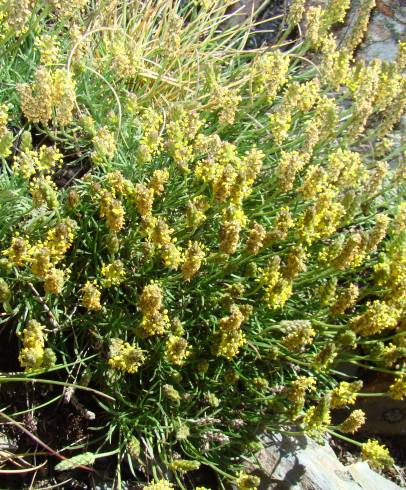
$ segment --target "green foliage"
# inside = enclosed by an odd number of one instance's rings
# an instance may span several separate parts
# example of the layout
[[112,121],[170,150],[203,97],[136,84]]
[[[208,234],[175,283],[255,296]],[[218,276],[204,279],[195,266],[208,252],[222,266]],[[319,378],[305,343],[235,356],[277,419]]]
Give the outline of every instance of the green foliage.
[[[254,27],[252,18],[236,26],[226,20],[227,2],[136,2],[24,1],[26,8],[0,29],[0,164],[0,302],[4,302],[1,321],[14,330],[10,342],[19,342],[20,378],[38,376],[70,385],[75,378],[77,398],[94,389],[95,399],[83,398],[82,402],[96,404],[96,417],[86,440],[77,448],[80,454],[57,464],[57,472],[92,464],[105,447],[157,479],[171,469],[179,486],[184,487],[184,473],[205,464],[216,470],[221,481],[235,479],[240,488],[256,488],[259,478],[237,472],[244,458],[255,454],[262,431],[285,431],[293,424],[314,437],[333,430],[329,409],[353,404],[363,383],[339,383],[343,362],[396,375],[395,397],[402,398],[405,351],[405,312],[406,228],[404,142],[393,144],[392,131],[400,118],[405,101],[404,44],[394,64],[355,62],[349,46],[340,52],[328,29],[344,17],[346,8],[331,1],[330,10],[313,10],[307,14],[307,38],[282,49],[244,49]],[[300,19],[303,2],[296,2],[290,26],[278,41],[282,42]],[[16,2],[0,2],[0,19],[12,19]],[[351,37],[351,49],[362,37],[362,21]],[[359,425],[364,418],[359,414],[346,432]],[[380,453],[373,442],[366,454]],[[155,488],[172,488],[162,481]]]

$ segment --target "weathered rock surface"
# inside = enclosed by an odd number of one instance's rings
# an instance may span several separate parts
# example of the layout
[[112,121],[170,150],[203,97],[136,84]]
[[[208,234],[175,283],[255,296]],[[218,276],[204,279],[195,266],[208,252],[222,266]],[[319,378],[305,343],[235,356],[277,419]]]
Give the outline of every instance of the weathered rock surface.
[[327,442],[323,445],[319,444],[307,437],[291,437],[276,435],[263,441],[266,447],[257,455],[261,470],[257,473],[261,478],[260,490],[372,490],[397,490],[401,488],[370,469],[367,463],[357,463],[347,467],[341,463]]
[[390,490],[398,490],[400,487],[392,482],[383,477],[371,469],[366,462],[359,462],[346,467],[348,471],[354,479],[363,489]]

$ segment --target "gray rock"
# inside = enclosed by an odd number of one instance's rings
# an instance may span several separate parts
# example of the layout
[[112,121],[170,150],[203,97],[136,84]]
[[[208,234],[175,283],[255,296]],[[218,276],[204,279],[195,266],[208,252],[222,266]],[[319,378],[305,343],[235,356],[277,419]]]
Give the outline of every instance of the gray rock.
[[392,39],[388,39],[387,41],[377,42],[370,45],[362,48],[359,53],[360,57],[367,61],[370,61],[377,58],[381,59],[383,61],[392,62],[395,60],[398,50],[398,45],[396,41]]
[[354,479],[363,489],[368,490],[401,490],[401,487],[383,477],[371,469],[366,462],[358,462],[346,467],[351,474]]
[[307,437],[289,437],[276,435],[271,439],[267,439],[265,448],[260,453],[258,458],[263,472],[260,489],[297,490],[362,490],[361,486],[354,481],[351,475],[339,460],[327,442],[323,446]]
[[258,461],[260,470],[250,468],[254,473],[261,477],[261,484],[258,490],[400,490],[398,486],[375,472],[364,462],[356,463],[346,467],[340,462],[326,440],[322,445],[305,436],[294,437],[279,435],[263,437],[264,449],[258,453]]

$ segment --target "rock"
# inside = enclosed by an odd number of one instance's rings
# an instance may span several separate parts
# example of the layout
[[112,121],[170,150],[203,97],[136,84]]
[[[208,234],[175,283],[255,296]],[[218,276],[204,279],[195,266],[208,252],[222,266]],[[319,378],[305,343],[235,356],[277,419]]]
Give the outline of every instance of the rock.
[[307,437],[290,437],[278,435],[274,435],[272,439],[268,438],[266,442],[266,447],[257,455],[261,466],[261,483],[260,490],[270,489],[285,490],[362,490],[361,486],[356,483],[345,467],[338,459],[328,443],[321,445]]
[[260,0],[241,0],[232,4],[231,7],[226,11],[230,16],[225,23],[227,27],[237,26],[235,25],[241,24],[251,17],[255,13],[256,13],[263,2]]
[[[372,435],[406,437],[406,400],[400,401],[385,396],[383,397],[359,397],[356,408],[362,409],[366,415],[366,423],[361,429],[362,432]],[[386,393],[390,385],[393,381],[393,377],[384,374],[380,374],[371,378],[364,386],[363,392],[372,393]]]
[[251,472],[261,478],[260,490],[399,490],[400,487],[373,471],[365,461],[346,466],[341,463],[326,440],[322,445],[305,436],[290,437],[292,436],[277,435],[263,437],[264,448],[258,453],[259,470],[251,468]]
[[377,58],[383,61],[392,62],[395,60],[398,50],[398,46],[397,42],[392,39],[388,39],[387,41],[381,42],[377,42],[365,47],[361,48],[359,52],[359,57],[363,58],[366,61],[370,61]]
[[401,487],[383,477],[371,469],[366,462],[359,462],[346,467],[349,472],[353,478],[363,489],[368,490],[401,490]]

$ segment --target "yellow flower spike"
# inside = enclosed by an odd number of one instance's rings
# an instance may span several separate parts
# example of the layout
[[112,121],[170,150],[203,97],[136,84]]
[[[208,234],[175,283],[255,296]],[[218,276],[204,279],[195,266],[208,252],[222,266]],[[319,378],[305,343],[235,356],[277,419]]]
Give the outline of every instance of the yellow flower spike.
[[331,305],[330,310],[332,315],[340,315],[342,314],[354,306],[359,296],[359,290],[358,286],[354,284],[350,284],[348,288],[344,289],[337,297],[335,302]]
[[365,257],[365,253],[364,248],[365,243],[364,239],[362,235],[358,233],[354,233],[349,236],[342,245],[342,246],[335,258],[334,257],[332,261],[332,265],[338,269],[342,270],[350,267],[359,266],[363,261]]
[[44,286],[45,292],[48,294],[52,294],[59,295],[62,291],[65,280],[65,272],[62,270],[53,268],[45,275]]
[[173,243],[168,244],[162,247],[162,258],[164,265],[170,269],[177,270],[182,262],[182,250]]
[[233,89],[229,89],[220,85],[216,83],[214,86],[210,101],[213,106],[214,110],[219,110],[219,122],[220,126],[232,125],[234,123],[236,115],[238,110],[238,106],[242,99],[237,90]]
[[394,382],[390,385],[389,390],[389,395],[395,400],[404,400],[402,399],[406,397],[406,376],[403,372],[400,375],[395,378]]
[[289,57],[281,51],[275,50],[259,56],[252,65],[252,83],[254,92],[258,94],[265,93],[269,102],[273,101],[279,90],[287,81],[287,77],[289,66]]
[[174,488],[173,484],[166,480],[160,480],[156,483],[151,483],[143,487],[143,490],[171,490]]
[[388,227],[390,222],[390,218],[386,215],[381,213],[376,216],[376,222],[374,227],[370,231],[367,236],[366,244],[365,245],[365,249],[367,253],[371,253],[375,251],[380,242],[385,238]]
[[306,14],[306,38],[310,43],[314,47],[318,47],[321,38],[322,16],[322,9],[320,6],[316,7],[312,6],[307,9]]
[[163,309],[163,294],[159,285],[152,281],[150,284],[144,287],[139,300],[139,307],[143,315],[140,327],[147,336],[157,335],[162,335],[170,328],[170,322],[167,314],[167,310]]
[[361,455],[362,459],[367,461],[373,468],[380,468],[393,465],[394,461],[390,454],[388,449],[383,445],[379,444],[376,440],[372,439],[368,439],[366,443],[362,444],[362,448]]
[[69,218],[66,218],[48,231],[43,246],[46,247],[50,254],[53,262],[55,264],[62,260],[72,244],[75,236],[75,231],[77,227],[77,223]]
[[176,240],[171,237],[175,229],[170,228],[163,218],[158,218],[152,225],[148,233],[149,239],[159,248],[167,246],[172,242]]
[[170,470],[184,474],[185,473],[190,471],[194,471],[200,468],[201,463],[199,461],[191,460],[178,459],[173,461],[168,466]]
[[136,345],[130,345],[129,343],[113,337],[110,341],[109,357],[108,362],[109,366],[116,370],[131,374],[136,373],[145,360],[145,357],[141,349]]
[[287,21],[288,24],[296,25],[297,24],[301,21],[305,11],[305,0],[293,0],[290,5],[289,10]]
[[101,271],[102,278],[102,285],[105,287],[110,287],[114,285],[119,285],[125,280],[126,276],[124,265],[120,260],[116,260],[109,264],[103,264]]
[[256,490],[260,484],[260,478],[254,475],[251,475],[246,473],[242,471],[241,470],[238,474],[235,482],[237,486],[238,490]]
[[35,178],[30,182],[30,192],[32,196],[35,207],[40,207],[45,204],[49,209],[56,209],[58,206],[58,199],[57,188],[55,184],[52,180],[50,176]]
[[0,157],[7,158],[11,153],[11,149],[13,141],[13,133],[7,128],[8,118],[8,107],[4,104],[0,104]]
[[151,215],[154,198],[154,189],[145,187],[143,184],[140,183],[135,185],[135,202],[137,209],[139,213],[142,218],[147,218]]
[[111,160],[114,156],[116,152],[116,143],[114,134],[105,127],[101,127],[93,138],[92,141],[94,149],[92,153],[92,160],[96,166],[102,163],[106,160]]
[[40,64],[45,66],[49,65],[53,65],[57,63],[60,55],[60,48],[59,43],[55,35],[42,34],[39,38],[36,38],[34,43],[35,47],[39,50],[40,54]]
[[266,231],[264,227],[258,223],[254,222],[252,227],[250,230],[248,238],[246,244],[246,250],[248,254],[256,255],[260,251],[263,246],[266,235]]
[[171,335],[168,339],[166,343],[165,349],[166,357],[168,358],[169,362],[178,366],[182,366],[187,358],[191,354],[188,344],[187,340],[182,337]]
[[224,223],[220,231],[220,240],[221,238],[220,249],[221,251],[228,254],[234,254],[237,250],[240,235],[241,227],[240,223],[237,221],[231,221]]
[[283,336],[282,343],[287,349],[295,351],[302,351],[305,346],[311,345],[316,334],[316,331],[312,327],[310,321],[306,320],[296,320],[290,321],[286,320],[281,322],[279,324],[282,329]]
[[352,411],[350,415],[340,424],[339,428],[341,432],[346,433],[350,433],[352,434],[359,430],[365,423],[366,419],[365,414],[363,410],[359,409]]
[[152,281],[150,284],[144,287],[139,300],[139,307],[141,311],[144,315],[149,315],[161,309],[163,304],[163,295],[162,290],[158,284]]
[[341,23],[345,21],[346,14],[351,4],[351,0],[330,0],[326,9],[324,13],[324,21],[328,26],[332,25],[336,23]]
[[354,92],[353,118],[351,124],[348,129],[348,133],[351,139],[355,141],[359,135],[363,133],[369,117],[370,117],[374,109],[374,102],[379,86],[379,82],[381,74],[381,64],[380,60],[373,60],[369,65],[364,67],[361,71],[362,75],[357,87]]
[[287,192],[293,189],[293,187],[296,177],[297,173],[303,169],[305,162],[303,156],[296,151],[289,151],[291,152],[282,151],[281,154],[276,174],[278,178],[278,185],[279,189],[283,192]]
[[326,431],[327,427],[331,423],[330,408],[330,399],[329,395],[325,395],[316,405],[312,406],[308,409],[304,415],[303,420],[304,430],[311,433],[316,434],[322,433]]
[[165,186],[169,178],[169,172],[167,169],[159,170],[159,169],[154,171],[150,181],[149,183],[149,187],[153,190],[155,194],[159,196],[160,195],[164,192]]
[[97,286],[96,280],[92,282],[88,280],[85,285],[82,289],[82,303],[85,308],[91,311],[99,311],[102,307],[100,301],[101,293]]
[[120,200],[114,198],[108,191],[104,191],[101,197],[100,204],[100,216],[106,218],[108,228],[113,232],[118,232],[124,227],[125,221],[125,212],[124,208]]
[[396,64],[400,73],[401,72],[406,68],[406,41],[400,41],[399,43],[399,47],[397,56],[396,60]]
[[307,270],[306,262],[307,258],[306,250],[304,249],[302,245],[292,247],[286,259],[286,265],[283,271],[283,277],[288,280],[292,280],[296,278],[297,275]]
[[220,319],[219,324],[219,332],[213,337],[212,348],[213,355],[222,356],[230,359],[236,355],[237,355],[240,349],[246,342],[245,336],[240,327],[247,318],[243,313],[239,306],[233,304],[230,308],[230,315]]
[[37,68],[35,75],[35,80],[32,85],[22,84],[17,85],[17,91],[20,97],[21,103],[21,109],[28,121],[35,123],[41,123],[46,126],[52,117],[53,101],[53,82],[52,75],[43,65]]
[[331,404],[332,408],[340,408],[344,407],[348,405],[353,405],[356,401],[358,393],[362,388],[363,384],[361,380],[356,381],[351,383],[343,381],[339,383],[337,387],[333,389],[332,393],[332,399]]
[[32,253],[32,248],[27,238],[21,238],[17,232],[12,238],[11,244],[9,248],[2,252],[7,258],[8,262],[12,265],[19,267],[23,266],[30,260]]
[[186,281],[190,281],[197,273],[200,269],[204,259],[206,255],[203,245],[199,242],[195,241],[189,241],[188,246],[183,255],[182,272],[183,277]]
[[19,359],[20,365],[25,368],[26,373],[43,367],[44,359],[47,349],[44,348],[45,344],[45,327],[35,320],[30,320],[27,324],[26,328],[23,331],[23,345],[19,355]]
[[376,0],[361,0],[355,25],[351,29],[349,34],[344,41],[345,47],[349,52],[353,52],[358,45],[360,44],[364,37],[365,32],[366,32],[371,12],[375,5]]
[[288,136],[291,125],[292,117],[291,113],[287,111],[279,111],[269,115],[269,127],[275,142],[278,145],[282,145],[282,144]]
[[161,150],[162,146],[162,138],[160,135],[160,130],[163,123],[163,118],[156,110],[150,107],[145,109],[141,117],[141,125],[143,130],[143,134],[140,140],[140,145],[138,151],[138,158],[141,164],[149,163],[155,155],[156,156]]
[[358,334],[364,336],[374,335],[383,331],[395,328],[401,315],[401,311],[395,307],[383,301],[376,300],[372,302],[368,301],[366,305],[367,309],[364,313],[353,318],[350,323],[352,330]]
[[329,154],[326,170],[329,182],[331,185],[335,185],[342,189],[348,187],[355,188],[359,188],[362,184],[366,177],[366,171],[359,153],[346,150],[338,149]]
[[333,34],[329,34],[321,39],[320,47],[323,57],[323,61],[320,68],[322,80],[336,90],[340,89],[341,86],[346,85],[350,74],[350,64],[352,60],[352,56],[349,51],[337,49],[336,40]]

